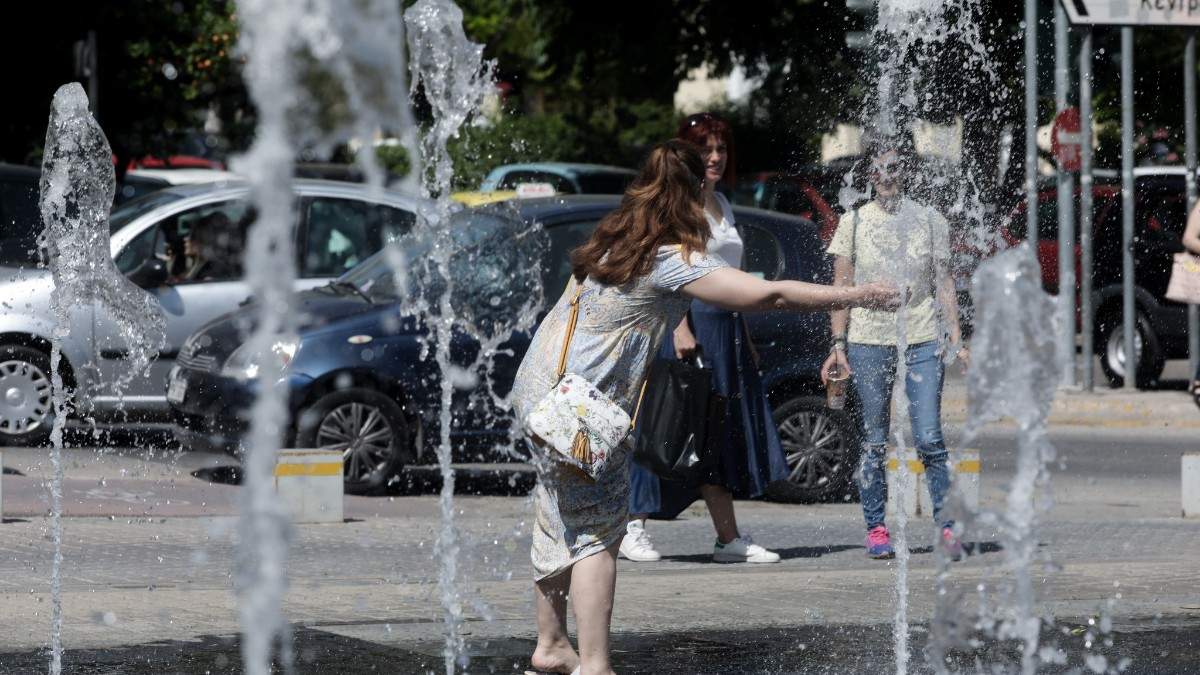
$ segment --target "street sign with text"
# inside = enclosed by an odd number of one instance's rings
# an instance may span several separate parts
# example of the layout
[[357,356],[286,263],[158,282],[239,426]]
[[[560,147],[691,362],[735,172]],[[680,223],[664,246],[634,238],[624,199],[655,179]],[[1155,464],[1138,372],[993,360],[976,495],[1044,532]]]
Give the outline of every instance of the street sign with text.
[[1200,0],[1061,0],[1072,24],[1159,27],[1200,27]]

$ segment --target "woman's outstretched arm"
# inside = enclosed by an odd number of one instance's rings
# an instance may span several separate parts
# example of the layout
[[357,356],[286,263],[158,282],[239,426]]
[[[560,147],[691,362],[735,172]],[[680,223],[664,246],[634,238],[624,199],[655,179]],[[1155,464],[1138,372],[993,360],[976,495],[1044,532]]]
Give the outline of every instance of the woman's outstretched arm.
[[681,290],[685,295],[728,310],[741,311],[763,311],[787,309],[803,311],[818,311],[860,306],[892,308],[898,305],[898,292],[894,286],[883,284],[871,284],[856,286],[831,286],[795,281],[767,281],[733,268],[721,268],[683,286]]

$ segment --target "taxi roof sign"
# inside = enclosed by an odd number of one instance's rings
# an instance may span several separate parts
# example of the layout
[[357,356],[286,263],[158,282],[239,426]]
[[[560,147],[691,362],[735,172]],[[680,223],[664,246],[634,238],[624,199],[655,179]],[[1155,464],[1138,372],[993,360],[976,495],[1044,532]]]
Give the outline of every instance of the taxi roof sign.
[[521,199],[525,199],[545,197],[550,197],[558,194],[554,186],[546,182],[531,182],[517,185],[516,190],[516,196]]

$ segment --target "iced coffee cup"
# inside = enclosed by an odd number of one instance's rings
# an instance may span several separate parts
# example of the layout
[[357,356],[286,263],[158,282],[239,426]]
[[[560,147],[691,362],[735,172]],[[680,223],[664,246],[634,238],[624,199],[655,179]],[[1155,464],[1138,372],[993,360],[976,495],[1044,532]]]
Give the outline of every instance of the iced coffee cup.
[[849,373],[835,365],[828,373],[827,386],[827,407],[834,410],[840,410],[844,408],[849,378]]

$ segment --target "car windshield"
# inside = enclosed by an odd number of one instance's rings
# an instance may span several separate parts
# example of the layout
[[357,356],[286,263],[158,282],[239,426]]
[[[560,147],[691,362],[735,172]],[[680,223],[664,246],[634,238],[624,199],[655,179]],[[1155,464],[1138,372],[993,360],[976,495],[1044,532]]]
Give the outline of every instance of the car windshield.
[[170,190],[160,190],[128,201],[112,211],[110,218],[110,233],[114,234],[137,218],[162,206],[182,198],[182,196]]
[[[393,256],[404,262],[404,266],[412,272],[401,282],[411,287],[420,283],[416,278],[425,266],[421,263],[428,260],[431,243],[424,229],[417,229],[397,240],[395,249],[379,251],[339,278],[338,282],[352,284],[375,302],[386,302],[400,299],[395,276],[388,256]],[[490,240],[488,234],[513,227],[507,218],[498,217],[494,214],[469,209],[460,211],[452,216],[451,221],[455,239],[471,247],[480,236]]]
[[[481,209],[464,209],[452,215],[450,225],[455,251],[449,263],[450,276],[453,280],[451,302],[461,322],[472,325],[479,335],[489,334],[501,324],[510,321],[513,314],[541,301],[541,264],[549,243],[540,226],[525,222],[508,204]],[[395,256],[401,259],[406,273],[402,282],[409,300],[421,299],[435,306],[445,284],[441,272],[430,256],[433,247],[427,228],[416,228],[395,244],[395,249],[380,251],[338,279],[339,283],[351,283],[375,303],[397,302],[402,297],[388,258]]]
[[634,174],[614,173],[585,173],[578,176],[577,180],[580,186],[581,193],[588,194],[622,194],[634,177]]

